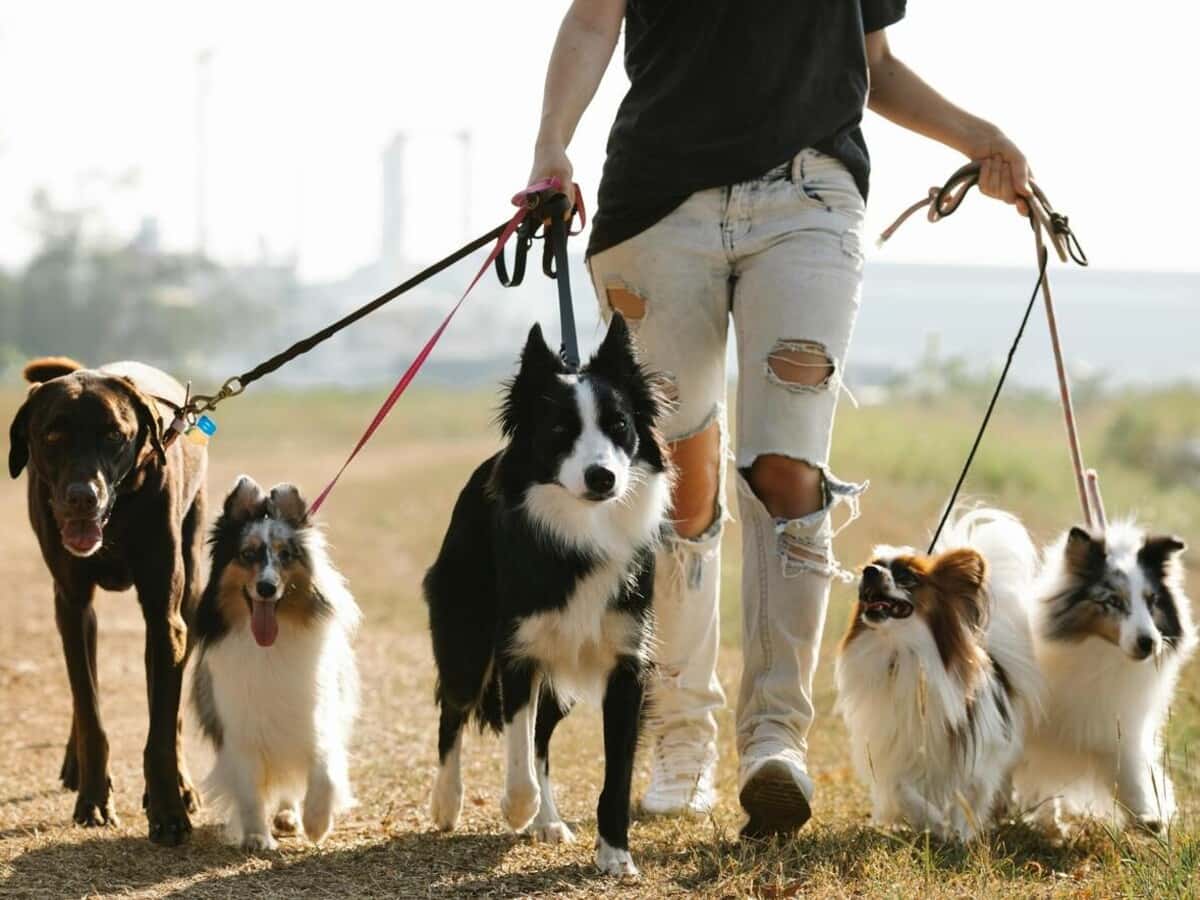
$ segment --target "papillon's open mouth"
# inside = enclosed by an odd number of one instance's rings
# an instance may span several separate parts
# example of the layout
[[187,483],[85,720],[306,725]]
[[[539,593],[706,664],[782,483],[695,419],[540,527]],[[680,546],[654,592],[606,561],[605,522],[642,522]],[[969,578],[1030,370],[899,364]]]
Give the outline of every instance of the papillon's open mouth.
[[890,618],[895,619],[906,619],[914,613],[914,605],[906,599],[890,597],[879,597],[868,600],[860,601],[863,608],[863,616],[869,623],[880,623]]

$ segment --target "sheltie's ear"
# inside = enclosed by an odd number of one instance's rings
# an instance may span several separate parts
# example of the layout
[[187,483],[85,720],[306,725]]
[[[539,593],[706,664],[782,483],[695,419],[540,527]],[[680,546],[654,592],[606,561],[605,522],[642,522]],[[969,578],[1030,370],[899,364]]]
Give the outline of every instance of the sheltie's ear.
[[1064,563],[1068,572],[1078,579],[1089,582],[1098,579],[1104,572],[1107,554],[1106,543],[1103,537],[1095,538],[1086,530],[1075,525],[1069,530],[1064,549]]
[[266,514],[266,494],[254,479],[247,475],[240,475],[226,499],[224,506],[224,515],[233,521],[244,521]]
[[952,604],[963,618],[965,624],[972,630],[979,630],[987,620],[987,599],[983,590],[987,569],[986,561],[977,551],[967,548],[948,551],[937,558],[931,575],[943,602]]
[[1168,563],[1176,556],[1186,550],[1186,545],[1180,538],[1169,535],[1154,535],[1145,537],[1142,547],[1138,550],[1137,559],[1139,564],[1143,569],[1161,577],[1166,571]]
[[506,385],[506,393],[498,417],[502,432],[506,437],[511,438],[515,432],[519,423],[525,415],[536,411],[538,398],[544,395],[543,388],[547,381],[568,371],[560,357],[550,349],[545,340],[540,325],[535,323],[531,329],[521,355],[518,373]]
[[308,521],[308,507],[297,487],[289,483],[282,483],[272,487],[267,504],[268,514],[285,522],[294,528],[300,528],[306,525]]

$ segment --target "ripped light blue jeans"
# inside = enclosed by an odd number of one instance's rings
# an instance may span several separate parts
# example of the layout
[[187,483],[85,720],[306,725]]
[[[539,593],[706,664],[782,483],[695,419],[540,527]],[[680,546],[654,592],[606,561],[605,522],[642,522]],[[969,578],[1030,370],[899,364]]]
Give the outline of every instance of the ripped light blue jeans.
[[[737,714],[738,748],[743,764],[779,752],[806,755],[806,738],[813,717],[812,688],[831,581],[842,573],[832,552],[833,508],[845,502],[853,519],[863,486],[837,480],[828,470],[832,430],[846,356],[860,300],[864,202],[849,171],[834,158],[807,148],[788,163],[755,180],[695,193],[668,216],[635,237],[590,258],[590,270],[605,318],[617,307],[625,310],[647,366],[660,375],[672,403],[662,427],[673,444],[715,427],[720,431],[720,483],[724,482],[727,448],[725,407],[727,332],[732,320],[737,346],[738,372],[734,458],[743,531],[742,644],[744,665]],[[719,542],[726,511],[719,487],[709,529],[692,540],[673,534],[660,554],[655,600],[659,644],[659,681],[654,685],[652,713],[660,730],[695,732],[691,739],[715,744],[714,712],[725,700],[716,672],[719,637]],[[777,520],[768,513],[740,472],[766,453],[808,462],[824,474],[826,506],[802,519]],[[833,369],[828,378],[797,379],[789,351],[823,357]]]

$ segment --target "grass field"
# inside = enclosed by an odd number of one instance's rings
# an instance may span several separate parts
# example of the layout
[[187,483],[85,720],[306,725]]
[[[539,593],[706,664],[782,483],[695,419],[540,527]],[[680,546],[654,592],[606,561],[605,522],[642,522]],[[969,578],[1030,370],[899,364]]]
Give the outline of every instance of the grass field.
[[[406,400],[344,479],[322,513],[339,567],[346,573],[366,615],[358,646],[364,685],[364,715],[355,739],[353,776],[360,802],[320,849],[289,838],[279,852],[252,856],[224,846],[210,813],[200,812],[191,844],[173,851],[149,845],[139,800],[146,717],[141,617],[132,595],[100,595],[100,682],[121,826],[90,832],[69,825],[73,800],[56,781],[70,717],[69,692],[54,623],[50,583],[25,520],[24,480],[0,486],[0,896],[77,897],[637,896],[1160,897],[1200,895],[1200,666],[1188,669],[1174,707],[1169,745],[1182,813],[1169,836],[1120,835],[1095,826],[1064,846],[1052,846],[1018,824],[969,846],[939,845],[919,836],[882,833],[869,827],[867,793],[850,772],[844,728],[832,715],[832,652],[847,616],[850,589],[837,587],[820,672],[810,762],[818,787],[814,820],[798,838],[751,850],[739,845],[731,710],[721,714],[720,804],[710,820],[636,820],[630,842],[643,876],[617,885],[593,871],[594,806],[603,769],[596,712],[579,709],[560,728],[554,750],[560,808],[580,840],[570,847],[537,845],[505,832],[499,812],[500,744],[469,735],[465,755],[467,797],[463,825],[450,836],[433,832],[425,809],[435,761],[432,667],[418,580],[436,549],[454,497],[471,468],[495,446],[488,396],[417,393]],[[980,405],[968,397],[931,405],[911,401],[892,408],[843,409],[832,469],[845,479],[871,479],[862,518],[840,538],[839,555],[846,564],[861,563],[874,542],[919,543],[926,538],[965,453]],[[339,465],[378,397],[332,393],[252,393],[223,407],[211,453],[210,492],[219,498],[240,471],[267,483],[296,480],[311,497]],[[1072,522],[1077,507],[1057,411],[1049,402],[1014,397],[1003,404],[967,488],[974,497],[1017,511],[1041,541]],[[1200,394],[1183,390],[1092,405],[1082,410],[1085,444],[1102,470],[1109,514],[1133,511],[1200,544],[1200,506],[1195,487],[1164,486],[1162,475],[1128,449],[1125,431],[1160,422],[1167,431],[1197,422]],[[731,697],[738,677],[737,524],[726,539],[722,677]],[[190,725],[188,751],[194,775],[204,772],[210,755]],[[20,394],[0,391],[0,425],[10,421]],[[1200,552],[1191,551],[1192,596],[1200,596]]]

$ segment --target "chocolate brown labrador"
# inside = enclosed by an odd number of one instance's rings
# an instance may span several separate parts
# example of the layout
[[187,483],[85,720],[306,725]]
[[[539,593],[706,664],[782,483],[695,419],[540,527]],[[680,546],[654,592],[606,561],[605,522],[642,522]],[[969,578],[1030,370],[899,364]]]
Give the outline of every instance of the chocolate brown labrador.
[[90,370],[68,359],[49,358],[32,362],[24,370],[31,389],[10,427],[9,472],[15,478],[28,467],[28,514],[54,584],[56,621],[61,636],[73,701],[72,724],[60,776],[65,787],[78,792],[73,819],[84,827],[115,824],[108,742],[101,720],[97,691],[97,621],[92,599],[97,587],[114,591],[135,587],[146,625],[145,661],[149,700],[149,731],[144,753],[145,792],[143,798],[152,842],[173,846],[188,839],[198,799],[184,768],[180,716],[181,681],[190,646],[188,626],[198,602],[205,501],[205,447],[182,439],[163,449],[164,418],[174,414],[158,398],[177,404],[184,402],[184,388],[167,374],[140,363],[125,362]]

